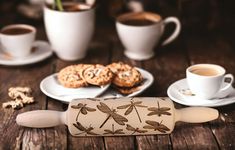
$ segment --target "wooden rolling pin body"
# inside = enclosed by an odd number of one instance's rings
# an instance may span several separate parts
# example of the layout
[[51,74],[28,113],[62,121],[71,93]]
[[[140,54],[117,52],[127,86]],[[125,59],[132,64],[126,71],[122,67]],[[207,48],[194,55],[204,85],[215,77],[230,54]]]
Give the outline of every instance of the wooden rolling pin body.
[[71,134],[75,136],[112,136],[135,135],[162,134],[167,134],[172,132],[177,121],[182,121],[192,123],[198,123],[210,121],[218,118],[218,112],[216,109],[201,107],[191,107],[180,109],[175,109],[172,101],[168,98],[135,97],[137,98],[131,98],[109,99],[108,100],[102,99],[84,99],[74,100],[70,103],[66,112],[62,112],[46,110],[40,110],[23,113],[18,115],[16,120],[18,124],[23,126],[37,128],[53,127],[62,124],[66,124],[68,127]]

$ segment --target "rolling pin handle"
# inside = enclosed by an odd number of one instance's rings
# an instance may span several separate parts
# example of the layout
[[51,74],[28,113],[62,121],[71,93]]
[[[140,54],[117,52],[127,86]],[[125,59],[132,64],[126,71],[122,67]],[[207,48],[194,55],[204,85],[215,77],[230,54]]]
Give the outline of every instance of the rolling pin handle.
[[16,118],[16,120],[17,124],[22,126],[34,128],[45,128],[57,126],[63,124],[67,124],[66,117],[66,112],[62,112],[49,110],[35,110],[37,111],[32,111],[19,114]]
[[175,122],[180,121],[190,123],[201,123],[211,121],[217,119],[219,117],[219,113],[218,110],[212,108],[200,107],[187,107],[189,108],[177,109],[175,111]]

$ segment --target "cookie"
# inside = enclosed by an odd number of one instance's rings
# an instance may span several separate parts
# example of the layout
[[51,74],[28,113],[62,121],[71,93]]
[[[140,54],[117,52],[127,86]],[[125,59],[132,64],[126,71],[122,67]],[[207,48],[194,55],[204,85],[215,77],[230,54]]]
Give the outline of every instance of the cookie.
[[86,82],[93,85],[97,85],[100,86],[105,85],[111,83],[111,82],[113,78],[113,74],[111,70],[109,68],[99,64],[95,64],[97,65],[92,65],[83,70],[83,71],[82,75]]
[[76,88],[83,87],[88,85],[86,81],[83,79],[81,74],[84,69],[90,66],[91,65],[82,64],[78,64],[80,65],[74,65],[68,66],[62,69],[58,74],[58,79],[59,83],[65,87],[72,88]]
[[139,90],[139,86],[134,86],[136,87],[114,87],[118,92],[124,95],[128,95],[133,93],[134,92],[138,91]]
[[145,81],[143,79],[140,83],[132,87],[124,87],[112,86],[112,88],[116,89],[118,92],[124,95],[128,95],[140,90],[141,86],[143,85]]
[[132,87],[140,83],[143,79],[143,78],[140,72],[136,69],[127,64],[125,64],[121,62],[117,63],[113,63],[109,65],[108,66],[108,67],[115,75],[112,83],[117,86],[120,87]]

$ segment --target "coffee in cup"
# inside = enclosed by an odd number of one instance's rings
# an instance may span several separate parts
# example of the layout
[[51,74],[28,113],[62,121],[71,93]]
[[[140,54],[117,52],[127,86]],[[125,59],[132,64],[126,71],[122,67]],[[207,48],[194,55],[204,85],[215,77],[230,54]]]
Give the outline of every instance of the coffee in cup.
[[143,18],[141,19],[135,19],[125,20],[120,23],[122,23],[126,25],[135,26],[145,26],[152,25],[156,22],[154,21],[149,19]]
[[22,24],[16,24],[14,25],[9,25],[1,29],[0,33],[1,49],[2,50],[13,57],[18,58],[22,58],[29,55],[31,51],[32,46],[35,39],[36,31],[36,30],[33,26]]
[[[190,90],[197,96],[206,99],[211,99],[215,97],[219,97],[219,95],[228,95],[229,89],[231,88],[233,81],[233,75],[231,74],[225,74],[225,69],[221,66],[213,64],[199,64],[191,66],[186,70],[187,82],[188,83]],[[222,84],[225,80],[225,78],[230,78],[230,82],[224,87],[222,87]]]
[[161,37],[164,32],[165,25],[169,23],[174,23],[176,24],[176,28],[172,35],[167,39],[164,41],[162,45],[165,45],[173,41],[178,35],[180,31],[181,26],[179,21],[177,18],[173,17],[169,17],[165,19],[161,19],[163,18],[158,14],[153,13],[149,12],[135,12],[131,13],[127,13],[122,15],[117,18],[116,24],[116,28],[120,39],[125,48],[125,55],[130,58],[136,60],[143,60],[151,58],[154,54],[154,47],[159,41]]
[[32,30],[28,28],[20,27],[16,27],[12,28],[8,28],[4,30],[3,29],[1,33],[7,35],[15,35],[26,34],[32,32]]
[[198,75],[205,76],[215,76],[220,74],[220,73],[217,69],[209,67],[198,67],[200,68],[196,68],[190,71],[191,72]]

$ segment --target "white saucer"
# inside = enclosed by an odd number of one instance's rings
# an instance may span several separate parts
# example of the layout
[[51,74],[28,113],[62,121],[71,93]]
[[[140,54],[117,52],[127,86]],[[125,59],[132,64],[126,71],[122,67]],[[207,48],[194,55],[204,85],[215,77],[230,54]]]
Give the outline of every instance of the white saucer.
[[[217,107],[227,105],[234,103],[235,103],[235,89],[231,87],[229,90],[231,90],[230,94],[225,97],[221,98],[216,98],[209,100],[196,97],[195,95],[190,92],[186,79],[182,79],[178,81],[177,81],[170,85],[167,91],[168,96],[174,101],[181,104],[189,106],[202,106],[213,107]],[[221,86],[226,86],[227,84],[225,83]]]
[[[108,89],[110,85],[107,85],[101,88],[96,86],[92,86],[81,88],[66,88],[59,84],[57,78],[57,73],[55,73],[43,79],[40,84],[40,88],[43,93],[48,96],[56,100],[61,101],[67,103],[74,99],[81,98],[92,98],[99,97],[106,98],[110,98],[125,97],[116,91],[112,89]],[[138,68],[137,69],[139,70],[143,77],[145,82],[140,86],[140,90],[137,91],[129,95],[126,96],[129,97],[135,96],[141,93],[146,89],[153,83],[154,79],[152,75],[148,72],[142,69]]]
[[32,46],[36,48],[30,55],[26,57],[21,59],[7,56],[4,52],[0,50],[0,65],[17,66],[30,64],[38,62],[43,60],[47,58],[53,54],[52,48],[51,47],[48,42],[44,41],[35,41]]

